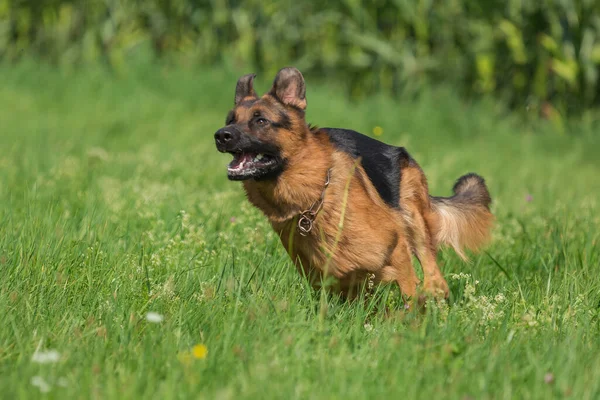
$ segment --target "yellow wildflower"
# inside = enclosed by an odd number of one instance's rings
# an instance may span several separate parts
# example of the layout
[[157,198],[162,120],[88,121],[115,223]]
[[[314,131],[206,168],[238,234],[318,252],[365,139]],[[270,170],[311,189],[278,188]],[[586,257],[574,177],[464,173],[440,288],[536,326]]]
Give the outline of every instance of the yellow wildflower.
[[199,345],[195,345],[192,349],[192,354],[194,358],[198,359],[202,359],[206,358],[208,351],[207,347],[203,344],[197,344]]
[[373,134],[376,136],[381,136],[383,133],[383,128],[379,126],[375,126],[373,129]]

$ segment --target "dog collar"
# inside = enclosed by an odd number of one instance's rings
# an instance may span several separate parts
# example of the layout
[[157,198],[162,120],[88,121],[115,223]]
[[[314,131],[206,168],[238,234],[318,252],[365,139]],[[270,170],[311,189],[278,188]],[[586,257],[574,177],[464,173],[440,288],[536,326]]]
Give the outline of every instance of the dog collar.
[[297,228],[300,235],[303,236],[307,236],[312,230],[314,222],[318,213],[323,207],[325,192],[330,182],[330,173],[331,169],[328,169],[326,179],[323,190],[319,199],[312,204],[310,208],[300,213],[300,217],[298,220]]

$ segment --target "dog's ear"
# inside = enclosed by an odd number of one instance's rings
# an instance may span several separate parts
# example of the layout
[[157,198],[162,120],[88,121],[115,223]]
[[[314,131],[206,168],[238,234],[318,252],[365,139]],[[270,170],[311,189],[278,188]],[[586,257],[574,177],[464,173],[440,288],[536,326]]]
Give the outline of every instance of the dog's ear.
[[256,74],[248,74],[239,78],[239,79],[236,85],[235,102],[236,107],[244,98],[248,97],[252,97],[257,98],[256,93],[253,87],[253,82]]
[[299,70],[293,67],[288,67],[280,70],[275,78],[273,85],[269,93],[285,105],[290,105],[298,108],[302,110],[306,109],[307,104],[305,95],[306,91],[304,78]]

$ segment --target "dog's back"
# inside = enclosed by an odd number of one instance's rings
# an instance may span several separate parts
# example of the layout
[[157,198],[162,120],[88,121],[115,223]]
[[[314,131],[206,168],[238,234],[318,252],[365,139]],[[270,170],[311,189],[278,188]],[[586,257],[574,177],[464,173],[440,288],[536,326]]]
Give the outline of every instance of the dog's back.
[[381,197],[389,206],[395,208],[399,207],[400,193],[401,167],[409,162],[410,156],[403,147],[398,147],[389,145],[352,130],[335,128],[323,128],[322,131],[326,132],[331,142],[336,148],[345,152],[355,158],[360,157],[362,166]]
[[[431,209],[435,215],[431,218],[433,226],[429,227],[433,232],[436,245],[447,245],[452,247],[462,259],[466,259],[464,249],[476,250],[488,240],[493,217],[489,209],[491,198],[483,178],[473,173],[460,177],[453,188],[454,195],[450,197],[440,197],[432,196],[419,207],[425,212]],[[361,165],[382,199],[391,207],[402,209],[400,198],[400,190],[402,183],[402,169],[417,165],[404,147],[389,145],[352,130],[335,128],[322,128],[336,148],[345,152],[353,157],[361,159]],[[426,186],[426,180],[423,173],[422,180]]]

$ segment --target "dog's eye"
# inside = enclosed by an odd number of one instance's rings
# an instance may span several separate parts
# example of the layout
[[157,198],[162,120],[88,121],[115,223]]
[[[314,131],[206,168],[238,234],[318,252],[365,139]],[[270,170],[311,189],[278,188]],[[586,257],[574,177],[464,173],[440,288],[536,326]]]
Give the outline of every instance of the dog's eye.
[[268,121],[264,118],[260,117],[256,119],[256,123],[259,125],[263,126],[267,124]]

